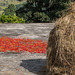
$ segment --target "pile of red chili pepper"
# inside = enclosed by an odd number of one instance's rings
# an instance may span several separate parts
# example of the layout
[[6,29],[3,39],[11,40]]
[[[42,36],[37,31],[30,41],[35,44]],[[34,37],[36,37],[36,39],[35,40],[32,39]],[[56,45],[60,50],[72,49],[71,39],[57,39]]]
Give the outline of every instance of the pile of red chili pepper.
[[31,53],[45,53],[46,51],[47,43],[45,40],[44,42],[41,40],[25,39],[25,38],[22,39],[18,38],[14,39],[16,38],[4,37],[0,37],[0,52],[17,52],[15,53],[23,52],[27,51]]

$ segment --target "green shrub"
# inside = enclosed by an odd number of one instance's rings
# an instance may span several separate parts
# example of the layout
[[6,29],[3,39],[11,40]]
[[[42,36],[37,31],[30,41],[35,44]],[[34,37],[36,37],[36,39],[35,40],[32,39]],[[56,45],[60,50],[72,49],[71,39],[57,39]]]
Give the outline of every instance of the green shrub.
[[28,12],[23,14],[23,17],[27,23],[33,23],[34,22],[33,17],[32,11],[30,11]]
[[3,14],[4,15],[1,15],[0,19],[0,23],[25,23],[25,19],[24,21],[23,19],[18,17],[15,15],[13,16],[9,15],[7,16]]
[[34,22],[50,22],[50,18],[49,18],[47,14],[46,16],[46,14],[41,12],[39,13],[40,12],[35,12],[34,15]]
[[5,7],[3,14],[8,15],[10,14],[12,17],[15,13],[15,9],[16,11],[15,5],[11,4],[6,8]]

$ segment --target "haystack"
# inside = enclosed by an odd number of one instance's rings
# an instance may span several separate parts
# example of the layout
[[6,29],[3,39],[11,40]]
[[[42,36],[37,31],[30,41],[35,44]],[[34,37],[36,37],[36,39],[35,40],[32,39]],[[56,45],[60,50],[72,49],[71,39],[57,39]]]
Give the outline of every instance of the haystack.
[[75,75],[75,3],[74,1],[71,5],[71,7],[68,12],[68,13],[64,15],[59,19],[56,21],[55,26],[52,30],[49,35],[47,50],[47,74],[45,75]]

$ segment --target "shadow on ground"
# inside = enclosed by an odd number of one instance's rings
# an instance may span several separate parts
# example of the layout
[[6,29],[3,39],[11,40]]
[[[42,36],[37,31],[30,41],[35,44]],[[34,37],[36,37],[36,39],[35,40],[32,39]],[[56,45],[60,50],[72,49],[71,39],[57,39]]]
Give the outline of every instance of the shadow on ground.
[[[42,75],[42,74],[45,75],[45,73],[46,68],[41,68],[44,66],[46,66],[46,59],[30,59],[28,60],[22,60],[22,63],[19,65],[21,66],[28,70],[29,71],[38,75]],[[39,71],[40,71],[40,72],[39,73]],[[43,74],[43,73],[44,73],[44,74]]]

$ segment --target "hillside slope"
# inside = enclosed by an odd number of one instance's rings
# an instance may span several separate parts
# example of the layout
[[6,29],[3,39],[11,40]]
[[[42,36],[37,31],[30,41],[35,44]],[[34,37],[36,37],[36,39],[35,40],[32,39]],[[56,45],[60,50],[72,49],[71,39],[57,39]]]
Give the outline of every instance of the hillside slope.
[[17,0],[0,0],[0,16],[2,14],[4,9],[8,7],[8,5],[12,4],[17,5],[20,7],[21,6],[25,3],[26,3],[26,0],[21,1],[21,2]]

